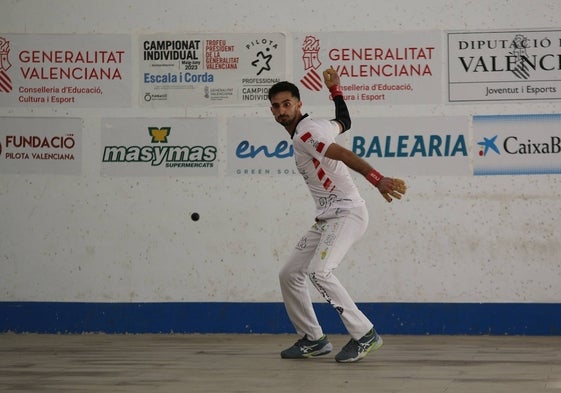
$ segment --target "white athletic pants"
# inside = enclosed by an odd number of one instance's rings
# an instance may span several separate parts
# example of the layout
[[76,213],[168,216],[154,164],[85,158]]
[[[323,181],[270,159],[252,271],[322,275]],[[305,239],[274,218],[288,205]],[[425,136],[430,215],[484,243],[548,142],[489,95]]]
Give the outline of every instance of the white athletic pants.
[[288,315],[298,334],[302,336],[307,335],[309,340],[316,340],[322,337],[323,333],[313,308],[307,282],[308,278],[328,303],[332,305],[338,312],[345,326],[351,337],[358,340],[374,326],[369,320],[358,308],[347,291],[333,273],[351,247],[365,233],[368,223],[368,212],[365,206],[349,209],[338,209],[331,217],[323,218],[315,223],[309,231],[302,236],[285,265],[281,269],[279,275],[281,291]]

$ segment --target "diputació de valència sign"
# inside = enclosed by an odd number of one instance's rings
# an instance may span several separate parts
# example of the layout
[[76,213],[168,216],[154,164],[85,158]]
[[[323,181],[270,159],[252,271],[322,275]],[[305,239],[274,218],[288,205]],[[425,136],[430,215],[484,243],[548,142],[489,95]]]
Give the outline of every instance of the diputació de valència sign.
[[528,101],[561,99],[561,30],[511,30],[507,31],[474,31],[448,32],[448,102],[485,101],[489,102],[500,101]]

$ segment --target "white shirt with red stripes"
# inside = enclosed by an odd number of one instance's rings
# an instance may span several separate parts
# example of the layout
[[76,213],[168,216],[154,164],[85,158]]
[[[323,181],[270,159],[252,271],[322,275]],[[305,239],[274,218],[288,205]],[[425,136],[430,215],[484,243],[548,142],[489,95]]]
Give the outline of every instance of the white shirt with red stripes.
[[325,157],[325,152],[331,143],[336,143],[335,138],[339,133],[339,126],[337,122],[324,119],[312,119],[306,115],[297,125],[293,138],[294,155],[297,168],[308,186],[316,206],[316,218],[321,219],[333,216],[336,209],[354,208],[365,204],[351,176],[349,168],[342,162]]

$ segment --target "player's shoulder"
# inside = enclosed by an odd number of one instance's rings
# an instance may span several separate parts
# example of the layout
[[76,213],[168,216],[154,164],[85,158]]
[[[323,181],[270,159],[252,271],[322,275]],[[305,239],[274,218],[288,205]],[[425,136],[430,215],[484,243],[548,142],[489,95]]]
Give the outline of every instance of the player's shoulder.
[[325,138],[330,139],[337,135],[339,132],[339,128],[338,124],[326,119],[319,119],[308,118],[304,119],[298,124],[294,138],[295,139],[299,136],[304,138],[305,135],[323,139]]
[[297,126],[296,131],[300,133],[308,131],[308,132],[317,133],[327,132],[333,125],[332,125],[331,121],[324,119],[315,119],[310,117],[306,117],[299,122]]

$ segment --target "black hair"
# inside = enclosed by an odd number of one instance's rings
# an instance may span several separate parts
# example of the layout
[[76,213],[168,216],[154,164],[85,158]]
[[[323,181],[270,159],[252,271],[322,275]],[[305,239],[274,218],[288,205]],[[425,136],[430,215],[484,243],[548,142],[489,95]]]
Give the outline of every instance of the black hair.
[[300,100],[300,95],[298,87],[292,83],[287,81],[282,81],[273,85],[269,90],[268,95],[269,101],[270,101],[272,97],[278,93],[287,91],[291,93],[293,97],[298,98],[296,99]]

